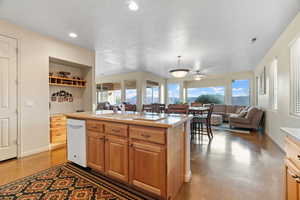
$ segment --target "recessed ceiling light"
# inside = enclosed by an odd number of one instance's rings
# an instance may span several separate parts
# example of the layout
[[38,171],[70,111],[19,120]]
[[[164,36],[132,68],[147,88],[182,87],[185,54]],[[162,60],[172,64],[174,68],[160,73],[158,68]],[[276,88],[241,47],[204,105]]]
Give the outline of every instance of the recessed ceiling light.
[[128,5],[128,8],[133,11],[137,11],[139,8],[138,4],[135,2],[131,0]]
[[257,40],[257,38],[255,37],[251,39],[251,42],[252,44],[256,42]]
[[77,38],[79,36],[75,33],[71,32],[70,34],[69,32],[69,37],[73,38]]

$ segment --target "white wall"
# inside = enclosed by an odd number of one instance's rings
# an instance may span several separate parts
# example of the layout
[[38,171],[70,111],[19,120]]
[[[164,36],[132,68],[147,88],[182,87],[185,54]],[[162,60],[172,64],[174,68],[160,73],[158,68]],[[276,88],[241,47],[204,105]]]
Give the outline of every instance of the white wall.
[[183,102],[186,98],[186,94],[184,94],[183,89],[186,88],[194,88],[209,87],[224,86],[225,88],[225,103],[227,104],[231,104],[232,90],[232,80],[250,80],[251,90],[250,89],[251,97],[251,104],[254,104],[255,100],[254,91],[255,87],[254,86],[254,73],[251,71],[243,71],[245,72],[240,72],[227,74],[219,75],[210,75],[206,77],[206,78],[199,81],[194,80],[190,78],[182,79],[170,79],[166,82],[169,83],[179,83],[181,87],[180,88],[181,99]]
[[164,96],[166,85],[166,79],[149,72],[129,72],[131,73],[115,74],[117,75],[102,76],[100,75],[96,77],[96,83],[118,82],[121,83],[121,87],[123,88],[123,94],[124,92],[124,82],[130,80],[136,80],[137,86],[137,109],[140,110],[146,99],[146,81],[148,80],[152,81],[157,82],[160,84],[161,88],[161,103],[165,103],[165,94]]
[[[48,108],[49,96],[48,76],[49,68],[49,56],[89,66],[95,66],[95,55],[94,51],[89,50],[65,43],[33,32],[9,23],[0,19],[0,34],[6,36],[14,38],[18,40],[18,46],[19,50],[18,59],[19,93],[18,99],[19,105],[19,128],[18,132],[19,136],[19,156],[23,156],[28,155],[42,151],[47,150],[49,146],[49,106]],[[95,95],[89,102],[90,108],[93,102]],[[92,85],[90,91],[93,90]],[[32,103],[32,107],[28,105]]]
[[[290,114],[290,59],[289,44],[295,39],[300,36],[300,12],[296,17],[282,34],[269,51],[264,57],[255,70],[255,76],[259,76],[265,65],[267,74],[267,90],[266,95],[258,95],[258,101],[259,105],[266,109],[266,132],[282,149],[284,146],[284,135],[280,131],[280,127],[300,127],[300,118],[295,117]],[[269,84],[270,77],[269,74],[269,68],[274,58],[278,58],[278,110],[272,110],[271,106],[269,105],[271,101],[270,97]]]

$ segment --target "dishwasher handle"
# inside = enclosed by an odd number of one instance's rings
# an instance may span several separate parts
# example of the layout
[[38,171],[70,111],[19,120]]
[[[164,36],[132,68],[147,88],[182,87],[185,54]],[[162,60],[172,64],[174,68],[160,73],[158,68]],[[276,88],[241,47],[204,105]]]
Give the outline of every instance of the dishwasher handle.
[[83,125],[78,125],[68,124],[68,127],[75,129],[78,129],[83,128]]

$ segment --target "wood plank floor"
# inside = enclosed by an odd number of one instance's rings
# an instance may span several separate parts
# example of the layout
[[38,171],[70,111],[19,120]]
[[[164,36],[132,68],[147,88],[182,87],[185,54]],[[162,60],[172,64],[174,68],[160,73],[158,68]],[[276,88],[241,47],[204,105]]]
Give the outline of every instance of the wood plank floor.
[[[215,132],[215,137],[210,143],[206,137],[200,138],[196,138],[192,141],[191,150],[191,164],[193,177],[190,183],[185,184],[176,200],[271,200],[282,200],[282,187],[283,177],[282,173],[283,167],[283,159],[284,155],[282,151],[267,137],[256,134],[247,135],[235,134],[231,134],[223,132]],[[66,153],[65,148],[43,153],[21,159],[15,159],[3,162],[0,162],[0,185],[5,184],[12,181],[32,174],[55,165],[61,164],[66,161]]]

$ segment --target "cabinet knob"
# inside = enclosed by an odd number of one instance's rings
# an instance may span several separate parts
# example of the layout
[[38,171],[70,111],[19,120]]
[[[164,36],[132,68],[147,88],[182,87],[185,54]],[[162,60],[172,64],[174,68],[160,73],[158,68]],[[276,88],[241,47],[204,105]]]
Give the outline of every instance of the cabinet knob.
[[297,157],[300,161],[300,155],[297,155]]

